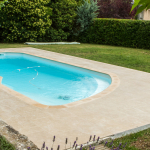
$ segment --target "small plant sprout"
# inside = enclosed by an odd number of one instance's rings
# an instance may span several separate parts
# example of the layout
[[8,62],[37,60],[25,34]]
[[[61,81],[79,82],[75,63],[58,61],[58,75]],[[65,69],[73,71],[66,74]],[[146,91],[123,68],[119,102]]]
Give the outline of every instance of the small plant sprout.
[[82,150],[83,146],[81,143],[80,150]]
[[75,149],[77,149],[78,144],[76,144]]
[[119,144],[119,150],[121,147],[122,143]]
[[118,150],[119,150],[119,146],[115,149]]
[[97,144],[99,141],[100,137],[97,138]]
[[58,145],[57,150],[61,149],[60,148],[60,145]]
[[66,138],[65,144],[65,148],[66,150],[66,146],[68,142],[68,138]]
[[127,144],[126,142],[124,146],[123,144],[123,147],[124,149]]
[[76,141],[74,141],[73,148],[75,147]]
[[92,135],[90,135],[89,141],[91,141],[92,137]]
[[45,142],[44,142],[41,149],[44,149],[45,147]]
[[66,138],[65,144],[67,144],[68,140],[68,138]]
[[55,142],[55,135],[53,138],[53,142]]
[[78,141],[78,137],[76,137],[76,143]]
[[104,147],[106,146],[108,142],[106,140]]
[[113,142],[113,139],[112,142],[108,145],[111,146],[112,146]]
[[93,141],[95,141],[96,134],[95,136],[94,134]]
[[53,138],[53,143],[51,148],[53,148],[53,147],[55,140],[55,135]]

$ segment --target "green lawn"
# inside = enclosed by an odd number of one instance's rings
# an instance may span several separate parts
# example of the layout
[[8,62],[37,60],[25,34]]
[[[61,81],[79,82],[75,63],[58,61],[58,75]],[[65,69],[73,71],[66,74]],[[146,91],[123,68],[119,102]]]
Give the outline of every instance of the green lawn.
[[15,147],[11,144],[3,137],[0,135],[0,150],[15,150]]
[[32,47],[50,51],[61,53],[74,56],[80,57],[106,63],[116,65],[134,69],[143,71],[148,72],[150,72],[150,50],[136,49],[132,48],[128,48],[113,46],[101,45],[95,44],[91,44],[71,45],[36,45],[32,46],[21,44],[6,44],[0,43],[0,48],[8,48],[27,47]]

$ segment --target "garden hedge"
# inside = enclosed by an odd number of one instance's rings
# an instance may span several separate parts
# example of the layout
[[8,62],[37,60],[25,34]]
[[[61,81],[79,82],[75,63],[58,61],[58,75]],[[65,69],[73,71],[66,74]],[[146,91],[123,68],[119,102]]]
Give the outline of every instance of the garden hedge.
[[139,48],[146,49],[150,49],[150,21],[138,20],[120,19],[96,18],[98,19],[94,19],[94,21],[90,26],[88,29],[81,33],[80,34],[77,38],[76,36],[76,40],[83,43],[91,43],[108,45],[121,46],[126,47]]

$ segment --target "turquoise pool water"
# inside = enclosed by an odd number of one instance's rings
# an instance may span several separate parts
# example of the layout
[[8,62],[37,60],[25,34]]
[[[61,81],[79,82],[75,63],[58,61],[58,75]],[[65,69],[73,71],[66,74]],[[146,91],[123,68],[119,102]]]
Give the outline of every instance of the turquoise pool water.
[[109,75],[104,74],[81,68],[54,61],[22,53],[0,53],[0,76],[3,76],[2,84],[28,97],[42,104],[49,105],[61,105],[69,103],[83,99],[89,97],[98,93],[102,91],[108,87],[111,83],[111,79]]

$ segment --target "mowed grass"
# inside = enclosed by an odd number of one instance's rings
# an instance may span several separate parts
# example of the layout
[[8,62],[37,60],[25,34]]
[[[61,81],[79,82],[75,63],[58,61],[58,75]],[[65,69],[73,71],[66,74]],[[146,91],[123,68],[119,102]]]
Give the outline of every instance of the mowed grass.
[[16,150],[14,146],[7,141],[4,137],[0,135],[0,150]]
[[[146,129],[148,130],[145,130],[132,134],[125,136],[121,138],[116,139],[113,141],[113,145],[110,144],[112,142],[110,142],[106,145],[110,148],[112,148],[112,145],[114,150],[115,149],[119,146],[120,142],[121,144],[121,145],[120,149],[127,150],[150,150],[150,129]],[[124,149],[123,146],[125,145],[126,145]]]
[[111,46],[95,44],[90,44],[70,45],[34,45],[14,44],[5,44],[1,43],[0,46],[0,48],[8,48],[27,47],[32,47],[44,50],[52,51],[55,52],[65,54],[79,57],[93,60],[106,63],[115,65],[129,68],[147,72],[150,72],[150,50],[138,49],[132,48],[128,48],[115,46]]

